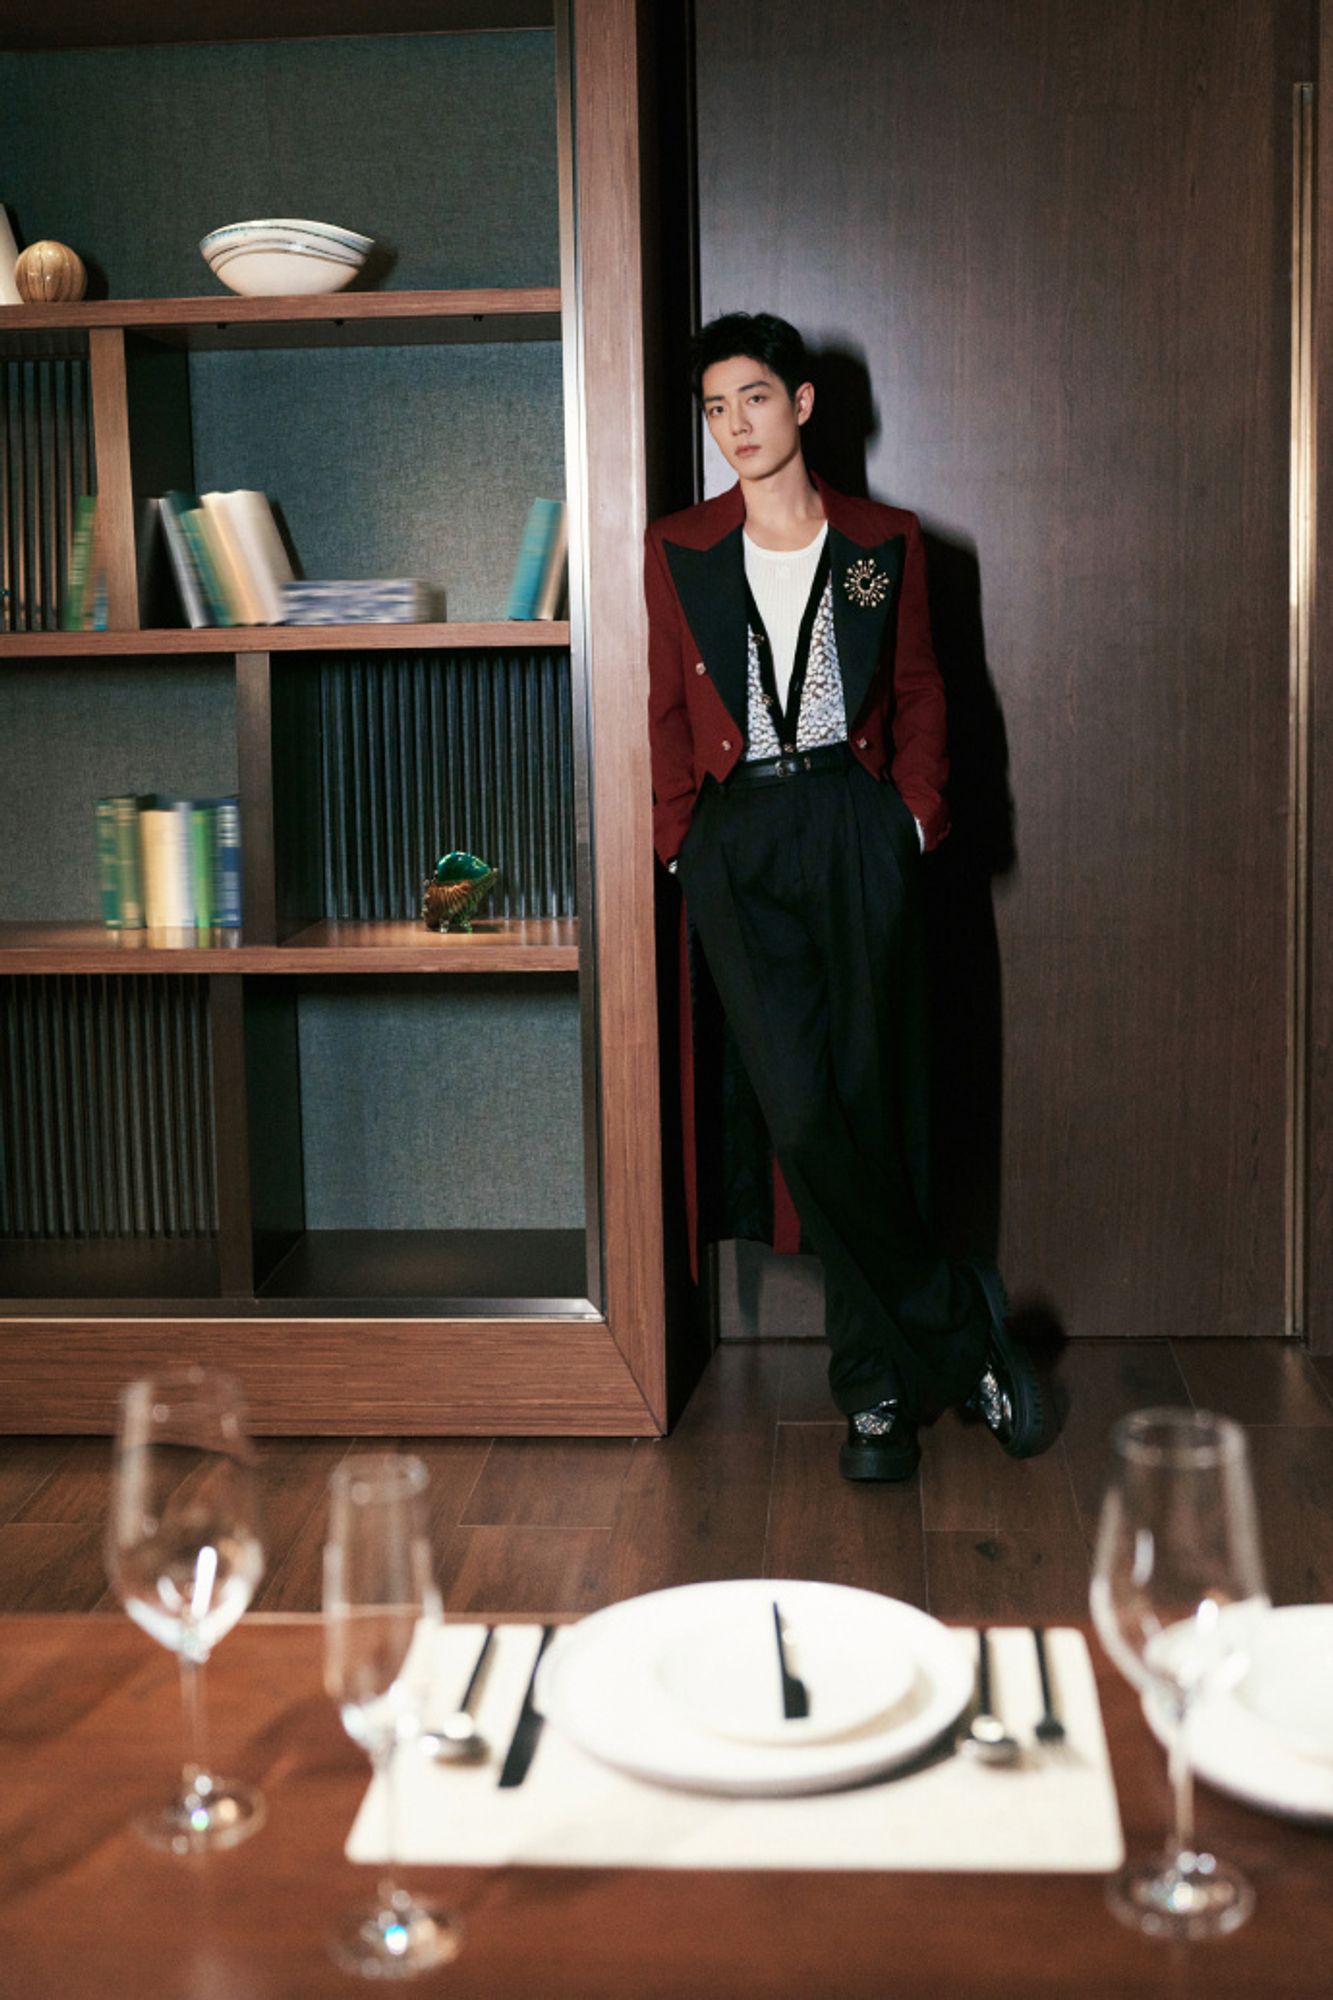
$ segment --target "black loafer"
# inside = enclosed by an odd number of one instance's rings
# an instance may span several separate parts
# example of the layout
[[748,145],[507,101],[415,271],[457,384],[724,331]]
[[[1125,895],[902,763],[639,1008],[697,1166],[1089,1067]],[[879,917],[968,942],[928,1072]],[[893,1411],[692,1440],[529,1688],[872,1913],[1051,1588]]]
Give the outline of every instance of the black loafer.
[[847,1439],[840,1448],[839,1468],[843,1477],[850,1480],[904,1481],[914,1476],[920,1461],[916,1425],[903,1415],[896,1397],[849,1416]]
[[997,1269],[984,1259],[968,1259],[968,1266],[979,1283],[990,1312],[991,1326],[983,1372],[963,1407],[968,1412],[980,1416],[1007,1455],[1022,1458],[1038,1454],[1046,1445],[1044,1404],[1039,1377],[1031,1358],[1008,1328],[1008,1301]]

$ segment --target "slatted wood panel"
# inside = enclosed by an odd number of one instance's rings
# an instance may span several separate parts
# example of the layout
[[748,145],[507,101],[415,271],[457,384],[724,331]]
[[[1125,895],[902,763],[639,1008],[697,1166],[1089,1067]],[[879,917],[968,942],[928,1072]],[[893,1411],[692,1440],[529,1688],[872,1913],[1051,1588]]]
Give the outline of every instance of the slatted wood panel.
[[0,1235],[26,1239],[199,1237],[217,1231],[209,1020],[203,981],[170,975],[146,982],[87,976],[0,980]]
[[0,360],[0,586],[3,590],[0,629],[6,632],[40,632],[57,630],[67,580],[75,500],[95,489],[87,354],[69,353],[70,337],[52,333],[45,338],[52,354]]
[[478,854],[501,869],[501,880],[485,904],[486,915],[572,917],[575,908],[573,733],[568,655],[557,652],[497,651],[339,658],[321,662],[319,680],[325,855],[325,916],[335,920],[407,919],[419,915],[422,878],[451,846]]

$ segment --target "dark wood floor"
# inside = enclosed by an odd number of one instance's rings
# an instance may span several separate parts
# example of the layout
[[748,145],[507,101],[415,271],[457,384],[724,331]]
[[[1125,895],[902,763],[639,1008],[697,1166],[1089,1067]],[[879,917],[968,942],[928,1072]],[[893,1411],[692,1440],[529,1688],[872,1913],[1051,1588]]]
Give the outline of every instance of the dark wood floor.
[[[1061,1438],[1043,1458],[1018,1464],[1003,1457],[985,1431],[950,1416],[925,1435],[921,1479],[904,1487],[850,1487],[837,1476],[836,1448],[843,1431],[826,1398],[823,1348],[816,1342],[733,1343],[721,1348],[669,1440],[412,1440],[429,1465],[437,1571],[450,1608],[462,1611],[587,1611],[616,1598],[687,1581],[766,1574],[839,1581],[882,1590],[947,1617],[1052,1621],[1079,1614],[1086,1604],[1089,1550],[1111,1421],[1132,1407],[1189,1401],[1234,1415],[1248,1427],[1275,1601],[1333,1600],[1333,1360],[1313,1360],[1289,1344],[1202,1341],[1074,1344],[1059,1362],[1058,1384],[1068,1406]],[[0,1438],[0,1610],[113,1610],[101,1567],[109,1456],[106,1439]],[[255,1608],[273,1611],[318,1609],[325,1480],[355,1439],[261,1441],[269,1565]]]

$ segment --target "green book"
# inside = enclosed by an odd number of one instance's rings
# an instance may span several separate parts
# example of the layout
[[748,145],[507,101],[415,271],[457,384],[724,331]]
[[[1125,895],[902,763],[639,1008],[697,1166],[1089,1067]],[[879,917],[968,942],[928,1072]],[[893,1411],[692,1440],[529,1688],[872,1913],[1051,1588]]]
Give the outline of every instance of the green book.
[[99,878],[103,917],[108,927],[132,929],[144,926],[137,799],[132,796],[112,796],[95,801]]
[[83,495],[76,500],[72,536],[68,560],[64,598],[61,607],[61,629],[67,631],[84,630],[86,605],[89,589],[96,511],[96,495]]
[[210,930],[217,921],[214,899],[215,808],[212,800],[196,800],[191,802],[191,896],[195,924],[199,930]]

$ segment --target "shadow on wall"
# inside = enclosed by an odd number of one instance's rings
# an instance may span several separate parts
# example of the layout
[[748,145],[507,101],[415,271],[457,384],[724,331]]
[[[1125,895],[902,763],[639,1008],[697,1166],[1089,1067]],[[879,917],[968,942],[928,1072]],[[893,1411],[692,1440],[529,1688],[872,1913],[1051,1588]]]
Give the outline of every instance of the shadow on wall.
[[[935,1222],[944,1244],[951,1252],[996,1254],[1001,1198],[1003,995],[993,902],[993,883],[1015,869],[1016,853],[1007,743],[1003,716],[987,663],[980,574],[974,545],[968,538],[923,523],[929,578],[932,633],[948,701],[952,832],[925,864],[928,964],[933,1046],[933,1167]],[[827,348],[813,352],[818,395],[805,440],[809,462],[841,492],[867,495],[866,454],[879,426],[865,358],[851,349]],[[874,495],[911,507],[911,494]]]

